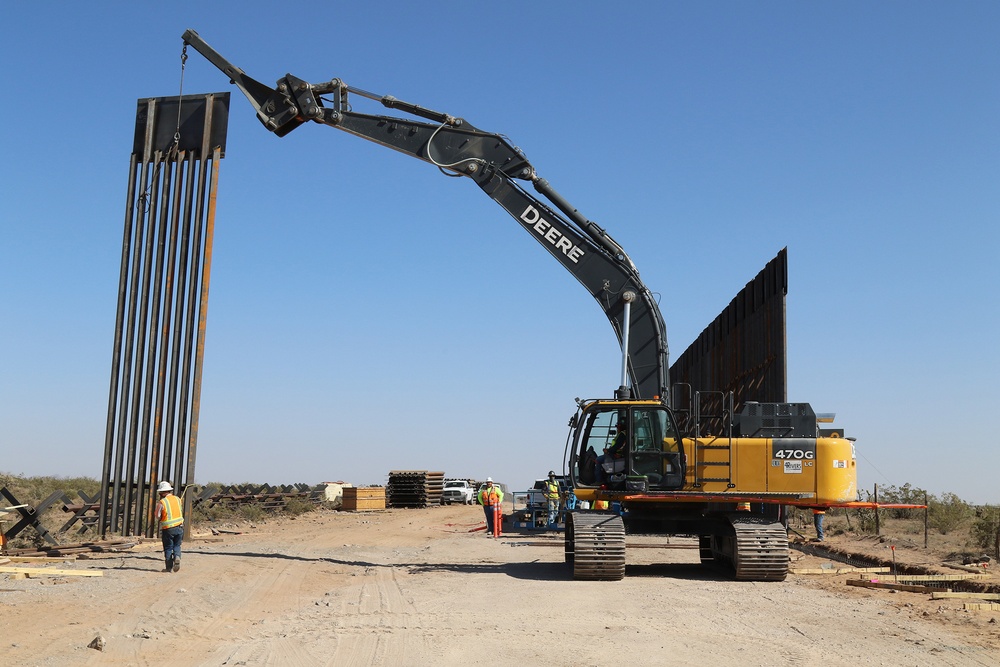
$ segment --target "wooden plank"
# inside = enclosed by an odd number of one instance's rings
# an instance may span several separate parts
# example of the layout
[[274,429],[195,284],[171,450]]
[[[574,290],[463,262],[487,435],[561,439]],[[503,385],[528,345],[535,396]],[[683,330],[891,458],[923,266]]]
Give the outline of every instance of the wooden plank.
[[841,568],[793,568],[789,569],[789,573],[794,574],[822,574],[820,575],[835,574],[864,573],[890,573],[891,567],[872,567],[868,568],[850,567],[843,567]]
[[846,585],[859,587],[880,589],[895,590],[908,592],[927,593],[933,592],[932,587],[913,585],[907,585],[895,583],[879,582],[875,582],[861,579],[859,580],[848,580]]
[[952,575],[914,575],[898,574],[895,578],[900,581],[909,581],[907,582],[920,581],[934,582],[939,581],[954,581],[975,580],[986,579],[990,575],[982,574]]
[[1000,603],[991,603],[966,603],[962,606],[964,610],[975,611],[1000,611]]
[[955,592],[933,592],[931,599],[974,599],[1000,601],[1000,594],[996,593]]
[[943,562],[942,566],[963,571],[975,573],[984,573],[984,570],[982,566],[977,566],[967,565],[955,563]]
[[4,566],[0,566],[0,572],[15,574],[21,574],[29,576],[38,576],[42,575],[49,576],[72,576],[99,577],[103,576],[103,571],[99,570],[75,570],[59,569],[37,568],[27,568]]
[[75,560],[75,556],[51,557],[21,556],[12,556],[4,560],[8,562],[21,563],[33,563],[70,562]]

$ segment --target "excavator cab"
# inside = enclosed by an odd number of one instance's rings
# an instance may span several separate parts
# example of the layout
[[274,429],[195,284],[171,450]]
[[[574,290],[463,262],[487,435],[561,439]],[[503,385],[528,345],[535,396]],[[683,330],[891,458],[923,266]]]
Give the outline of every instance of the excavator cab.
[[572,421],[574,428],[570,470],[573,483],[582,488],[601,488],[628,493],[642,493],[677,490],[683,487],[685,475],[685,461],[680,447],[681,443],[673,416],[665,405],[657,401],[596,401],[580,402],[578,412]]

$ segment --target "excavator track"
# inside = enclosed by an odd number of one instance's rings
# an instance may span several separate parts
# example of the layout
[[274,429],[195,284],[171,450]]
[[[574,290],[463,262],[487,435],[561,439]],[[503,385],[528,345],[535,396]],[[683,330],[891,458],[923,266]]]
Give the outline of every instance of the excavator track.
[[565,539],[566,562],[572,566],[574,579],[589,580],[621,580],[625,573],[625,529],[621,516],[609,514],[573,512],[567,515]]
[[787,530],[782,524],[762,517],[741,517],[732,519],[732,524],[735,530],[733,562],[736,580],[753,581],[784,581],[788,573],[789,561],[789,554]]

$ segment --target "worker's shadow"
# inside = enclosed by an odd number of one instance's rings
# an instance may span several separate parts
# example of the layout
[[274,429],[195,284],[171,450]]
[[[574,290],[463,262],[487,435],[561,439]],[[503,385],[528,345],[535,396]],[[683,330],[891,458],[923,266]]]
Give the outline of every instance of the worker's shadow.
[[129,570],[162,573],[164,564],[164,560],[163,555],[127,553],[115,558],[105,558],[100,561],[90,565],[90,569],[103,570]]

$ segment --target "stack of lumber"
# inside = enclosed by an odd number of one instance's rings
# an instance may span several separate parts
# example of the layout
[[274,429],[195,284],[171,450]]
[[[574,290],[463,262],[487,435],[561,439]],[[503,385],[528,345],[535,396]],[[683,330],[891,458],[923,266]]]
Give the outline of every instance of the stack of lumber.
[[389,507],[426,507],[440,504],[444,480],[444,472],[412,471],[390,471],[387,489],[387,503]]
[[341,509],[347,511],[374,510],[382,510],[386,508],[386,499],[385,488],[381,487],[345,487],[343,490]]

